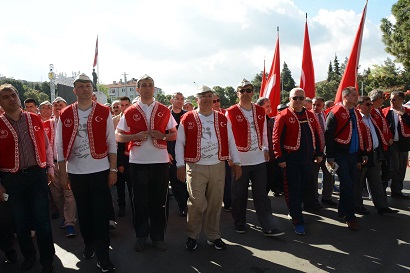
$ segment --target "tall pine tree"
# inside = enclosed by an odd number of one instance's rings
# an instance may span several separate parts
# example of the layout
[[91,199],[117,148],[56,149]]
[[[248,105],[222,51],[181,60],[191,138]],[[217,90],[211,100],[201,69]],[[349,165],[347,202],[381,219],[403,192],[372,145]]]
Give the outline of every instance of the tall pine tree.
[[288,66],[285,61],[281,72],[281,76],[282,90],[284,90],[289,91],[295,87],[295,82],[293,78],[292,77],[291,72],[288,67]]

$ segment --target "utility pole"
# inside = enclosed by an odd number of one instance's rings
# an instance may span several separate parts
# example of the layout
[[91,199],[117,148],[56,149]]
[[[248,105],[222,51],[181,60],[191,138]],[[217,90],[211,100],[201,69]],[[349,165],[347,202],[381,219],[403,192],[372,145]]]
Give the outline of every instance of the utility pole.
[[126,85],[127,81],[127,77],[128,73],[127,75],[125,71],[123,75],[124,77],[124,83],[125,93],[128,98],[129,96],[128,91]]

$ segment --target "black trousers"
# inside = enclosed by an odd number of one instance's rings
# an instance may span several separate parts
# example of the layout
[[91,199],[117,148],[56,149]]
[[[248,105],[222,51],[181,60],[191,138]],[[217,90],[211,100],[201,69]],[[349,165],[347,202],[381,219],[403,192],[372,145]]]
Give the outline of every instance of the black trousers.
[[152,241],[164,241],[164,235],[167,223],[166,207],[168,190],[169,174],[169,170],[168,163],[146,164],[138,164],[130,163],[130,175],[132,183],[132,204],[134,209],[133,214],[133,220],[136,236],[138,238],[146,238],[149,234]]
[[187,207],[188,193],[187,188],[186,181],[181,181],[177,179],[177,171],[176,162],[174,161],[172,165],[169,165],[169,179],[171,184],[172,190],[174,197],[178,204],[179,209],[186,209]]
[[71,186],[77,205],[77,212],[79,220],[79,227],[86,246],[93,246],[98,259],[103,264],[109,261],[109,247],[110,243],[109,230],[109,205],[107,201],[107,196],[110,194],[108,184],[108,178],[109,170],[100,172],[87,174],[68,174],[69,176]]
[[7,202],[0,202],[0,249],[4,251],[5,252],[12,249],[13,247],[13,237],[14,231],[12,221],[11,209],[9,203]]

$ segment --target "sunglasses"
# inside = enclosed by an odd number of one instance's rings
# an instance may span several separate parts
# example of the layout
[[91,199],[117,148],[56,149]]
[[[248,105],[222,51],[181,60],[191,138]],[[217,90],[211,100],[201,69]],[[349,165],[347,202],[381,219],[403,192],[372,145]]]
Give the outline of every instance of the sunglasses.
[[300,99],[298,100],[302,101],[306,98],[303,96],[296,96],[292,97],[292,100],[296,101],[296,100]]
[[220,102],[220,99],[215,99],[217,100],[213,100],[213,104],[214,103]]
[[394,98],[392,99],[390,99],[390,101],[394,102],[399,99]]
[[241,89],[238,91],[242,94],[246,92],[247,93],[251,93],[253,90],[251,88],[247,88],[245,89]]
[[119,108],[119,106],[113,106],[113,109],[115,109]]

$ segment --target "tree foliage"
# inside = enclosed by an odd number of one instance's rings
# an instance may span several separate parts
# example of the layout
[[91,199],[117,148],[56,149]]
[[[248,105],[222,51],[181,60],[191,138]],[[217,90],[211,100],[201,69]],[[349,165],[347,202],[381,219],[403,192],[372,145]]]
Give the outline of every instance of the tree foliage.
[[388,18],[382,18],[380,28],[383,33],[382,38],[383,43],[386,45],[385,51],[389,53],[396,57],[398,62],[402,63],[407,71],[410,69],[410,6],[410,0],[398,0],[397,3],[392,6],[392,14],[395,18],[395,23],[391,22]]
[[282,71],[281,72],[281,77],[282,89],[289,92],[290,91],[295,87],[295,82],[292,76],[291,72],[286,63],[287,62],[284,62]]
[[46,94],[40,91],[30,88],[24,93],[24,99],[31,98],[35,99],[36,100],[38,104],[47,100],[49,100],[49,96]]

